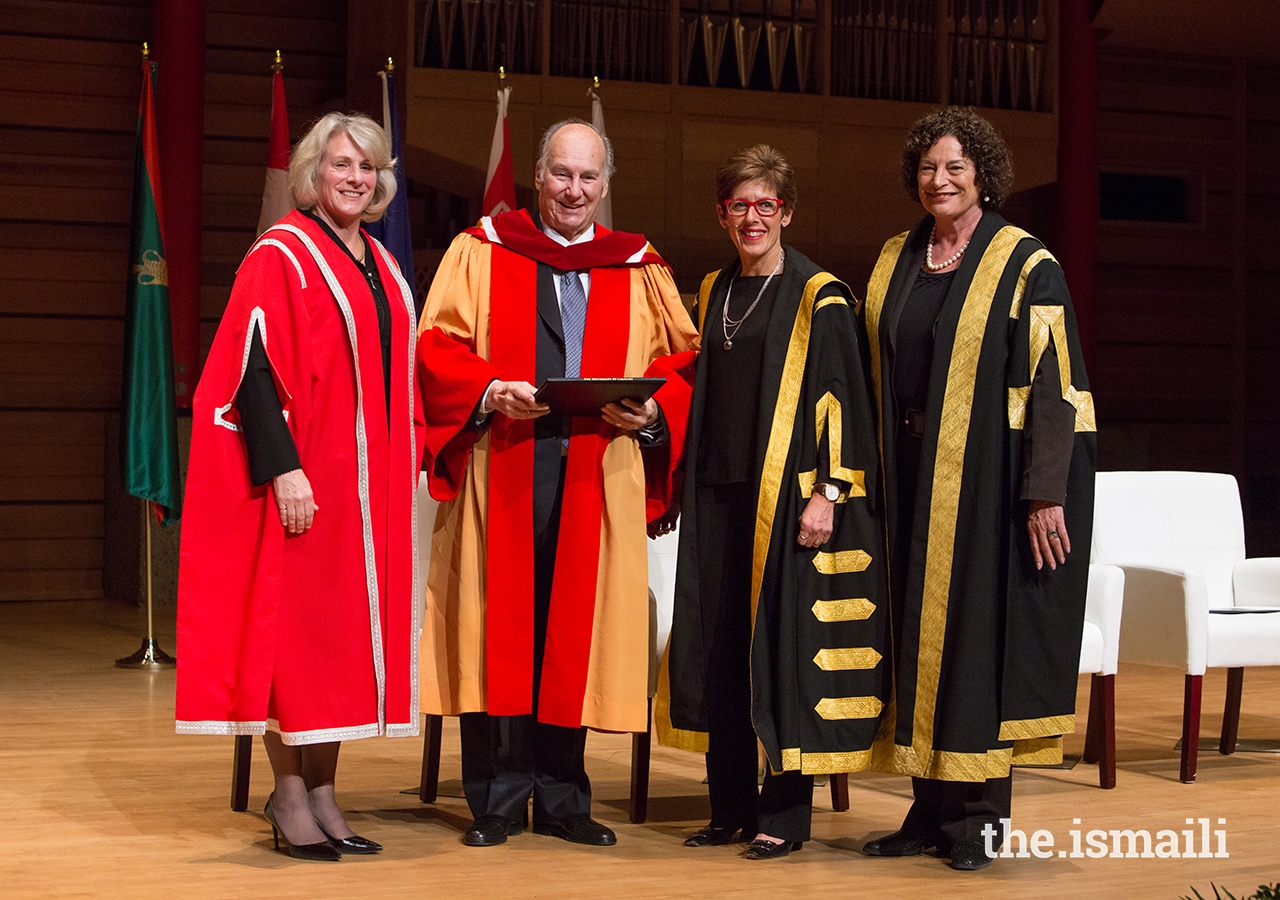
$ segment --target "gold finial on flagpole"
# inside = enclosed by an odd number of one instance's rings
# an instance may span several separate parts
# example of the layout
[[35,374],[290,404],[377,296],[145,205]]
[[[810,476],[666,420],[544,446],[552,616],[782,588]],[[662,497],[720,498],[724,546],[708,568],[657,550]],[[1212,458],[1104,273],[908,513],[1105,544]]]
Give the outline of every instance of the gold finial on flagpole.
[[142,45],[142,57],[144,61],[149,60],[149,47],[148,42],[144,41]]
[[501,88],[505,83],[506,75],[505,70],[505,66],[500,66],[498,72],[499,82]]
[[385,69],[389,73],[394,71],[394,65],[392,57],[388,56],[386,64]]
[[281,52],[278,48],[275,52],[274,61],[271,68],[273,72],[281,72],[283,69],[283,65]]

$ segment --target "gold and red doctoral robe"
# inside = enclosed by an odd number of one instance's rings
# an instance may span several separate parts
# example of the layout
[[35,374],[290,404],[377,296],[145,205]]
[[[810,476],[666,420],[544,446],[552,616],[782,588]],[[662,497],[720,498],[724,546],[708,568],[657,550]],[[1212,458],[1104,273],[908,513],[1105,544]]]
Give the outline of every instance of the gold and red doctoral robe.
[[479,433],[469,424],[473,410],[491,379],[534,381],[537,261],[562,269],[590,269],[591,287],[582,356],[582,377],[665,375],[670,380],[656,395],[672,436],[660,452],[642,451],[635,434],[616,430],[599,418],[577,417],[572,426],[542,680],[538,692],[538,719],[556,725],[636,732],[647,728],[648,616],[646,521],[667,510],[687,416],[695,332],[666,266],[642,237],[597,228],[593,241],[564,248],[550,239],[522,211],[501,215],[454,239],[431,286],[420,328],[419,379],[426,433],[425,467],[433,496],[441,502],[434,528],[421,654],[422,712],[449,715],[481,711],[502,715],[528,714],[532,706],[532,527],[533,425],[494,415],[491,427]]

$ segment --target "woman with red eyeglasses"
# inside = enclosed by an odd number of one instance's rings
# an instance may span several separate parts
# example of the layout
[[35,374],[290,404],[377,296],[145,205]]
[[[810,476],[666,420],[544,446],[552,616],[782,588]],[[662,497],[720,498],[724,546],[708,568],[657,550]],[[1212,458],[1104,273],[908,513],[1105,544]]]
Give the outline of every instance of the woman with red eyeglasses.
[[[743,855],[753,859],[780,859],[809,840],[813,777],[865,768],[888,681],[880,658],[887,645],[886,586],[878,513],[878,460],[867,374],[850,289],[781,240],[795,212],[797,193],[792,165],[772,147],[758,145],[734,154],[717,172],[717,217],[737,252],[737,259],[703,279],[696,310],[702,341],[688,431],[672,632],[656,703],[659,738],[664,744],[706,753],[712,820],[684,841],[691,847],[750,841]],[[757,786],[757,739],[768,758],[763,788]]]

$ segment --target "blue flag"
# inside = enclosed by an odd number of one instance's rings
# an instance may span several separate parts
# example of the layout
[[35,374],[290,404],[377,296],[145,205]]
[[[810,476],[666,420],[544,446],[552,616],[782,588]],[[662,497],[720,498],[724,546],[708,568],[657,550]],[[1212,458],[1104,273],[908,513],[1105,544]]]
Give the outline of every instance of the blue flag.
[[381,218],[367,226],[369,233],[382,242],[397,261],[420,310],[420,304],[415,279],[412,243],[408,207],[408,186],[401,158],[402,137],[394,100],[394,81],[391,71],[385,70],[379,73],[383,87],[383,125],[390,137],[392,145],[392,153],[396,160],[395,169],[397,192]]

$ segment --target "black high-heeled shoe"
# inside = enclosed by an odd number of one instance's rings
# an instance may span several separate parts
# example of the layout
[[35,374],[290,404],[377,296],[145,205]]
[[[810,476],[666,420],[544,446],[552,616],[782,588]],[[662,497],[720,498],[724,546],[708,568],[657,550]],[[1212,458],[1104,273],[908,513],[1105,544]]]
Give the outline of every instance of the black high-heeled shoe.
[[737,826],[723,827],[714,826],[710,824],[699,829],[686,837],[683,842],[685,846],[695,847],[712,846],[722,846],[732,842],[741,829]]
[[763,839],[755,839],[749,843],[743,854],[747,859],[762,860],[783,858],[792,852],[801,850],[803,841],[784,841],[777,843]]
[[384,849],[382,845],[374,841],[355,835],[345,838],[336,838],[329,834],[317,819],[317,825],[328,841],[341,854],[351,854],[355,855],[380,853]]
[[274,847],[278,852],[283,839],[286,854],[296,859],[316,861],[338,861],[342,858],[340,851],[327,840],[323,842],[301,845],[292,844],[280,829],[273,810],[274,791],[268,799],[264,808],[264,816],[272,827]]

